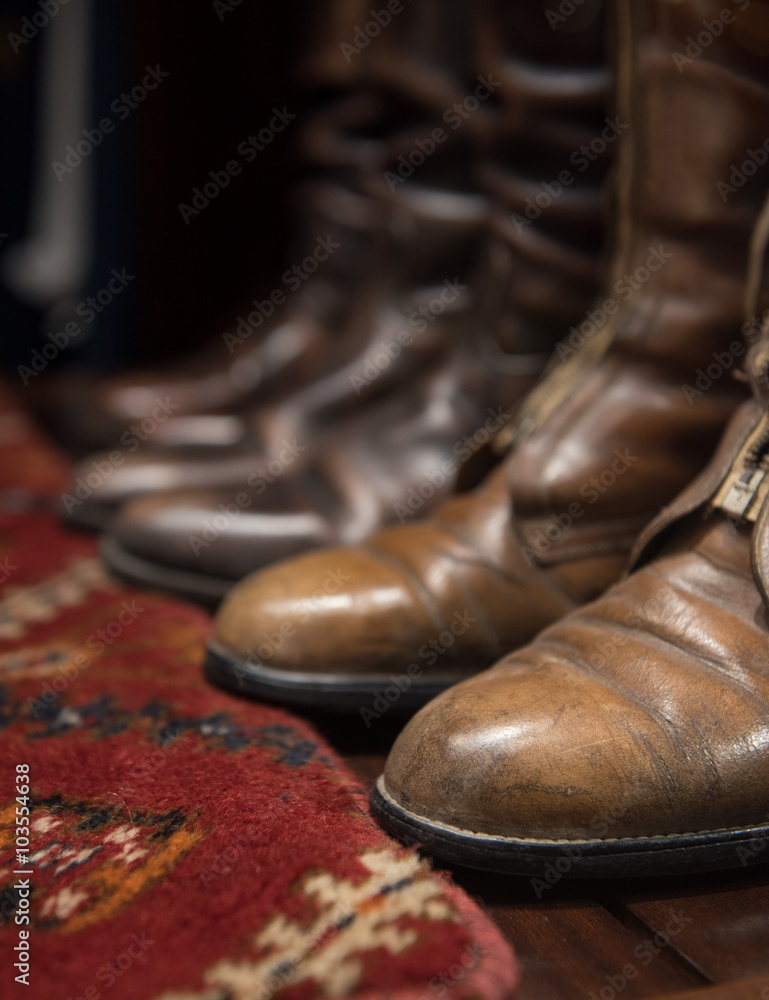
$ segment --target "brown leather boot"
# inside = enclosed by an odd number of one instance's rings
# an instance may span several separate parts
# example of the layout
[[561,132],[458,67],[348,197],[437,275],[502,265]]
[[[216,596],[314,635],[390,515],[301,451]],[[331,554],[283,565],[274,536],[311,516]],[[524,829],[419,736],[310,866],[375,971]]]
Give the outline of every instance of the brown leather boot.
[[[381,306],[377,349],[261,416],[273,440],[284,442],[271,463],[257,463],[235,489],[186,491],[138,500],[123,509],[103,550],[110,566],[125,577],[206,600],[219,598],[245,573],[275,560],[324,545],[360,542],[383,524],[413,517],[414,496],[423,514],[453,492],[464,453],[476,452],[501,427],[545,360],[567,318],[579,318],[597,286],[603,203],[600,189],[616,130],[606,120],[607,70],[600,65],[600,21],[578,39],[569,37],[569,71],[563,70],[563,41],[549,42],[550,61],[531,66],[498,49],[473,79],[489,81],[497,101],[489,162],[495,162],[498,204],[493,237],[477,283],[446,267],[447,234],[457,223],[456,194],[423,186],[427,174],[405,180],[394,163],[380,180],[384,197],[401,205],[404,239],[392,264],[413,283]],[[422,327],[434,348],[416,373],[394,380],[388,353]],[[436,129],[461,134],[486,107],[478,107],[477,84],[463,101],[446,107],[434,128],[426,127],[421,135],[436,138]],[[595,148],[585,170],[580,164],[545,211],[536,205],[538,184],[528,177],[558,178],[576,147]],[[525,36],[544,48],[543,34],[553,34],[543,18]],[[423,166],[437,175],[447,167],[437,150]],[[314,415],[311,433],[296,417],[310,411]],[[414,211],[433,214],[415,226]],[[365,320],[368,302],[359,302]],[[525,216],[530,204],[534,222]]]
[[[213,451],[249,437],[248,428],[232,414],[279,400],[344,363],[366,357],[374,348],[382,315],[362,315],[359,300],[376,298],[386,305],[388,296],[411,288],[419,278],[394,273],[404,242],[390,239],[393,228],[420,225],[422,210],[434,217],[436,206],[420,205],[412,220],[372,200],[371,179],[381,175],[400,154],[410,155],[414,140],[423,135],[423,124],[463,97],[469,61],[469,4],[442,5],[436,18],[433,0],[392,20],[387,29],[354,52],[340,45],[371,19],[367,0],[325,0],[317,9],[314,24],[308,26],[308,51],[295,74],[307,105],[313,109],[288,126],[296,131],[298,156],[311,180],[296,192],[294,245],[278,286],[233,309],[211,335],[211,345],[188,359],[176,359],[163,368],[98,378],[86,373],[53,379],[37,403],[52,432],[80,455],[98,448],[120,447],[130,460],[134,447],[148,439],[155,445],[195,444]],[[458,194],[467,191],[472,146],[468,130],[448,136],[456,155],[444,158],[442,179]],[[486,208],[478,198],[457,206],[456,230],[476,230]],[[471,243],[455,238],[448,220],[444,238],[461,245],[460,257],[475,259]],[[426,35],[421,20],[431,13],[437,29]],[[420,173],[430,187],[430,166]]]
[[506,657],[495,667],[441,695],[412,720],[396,742],[373,797],[374,812],[390,831],[415,839],[442,858],[487,869],[539,875],[541,888],[560,875],[589,876],[654,875],[736,867],[763,861],[769,836],[769,323],[748,364],[754,395],[733,417],[717,453],[704,472],[647,528],[634,552],[634,571],[602,597],[545,630],[532,644]]
[[[470,49],[469,4],[454,4],[446,17],[439,2],[440,29],[425,37],[420,20],[435,3],[408,9],[361,52],[346,59],[339,50],[339,37],[353,37],[355,26],[368,20],[368,9],[347,0],[334,0],[324,11],[341,35],[322,37],[313,54],[310,86],[323,106],[299,123],[302,158],[314,174],[296,193],[301,232],[279,286],[234,315],[208,351],[176,372],[107,379],[87,390],[76,380],[68,387],[68,403],[59,407],[59,424],[82,437],[101,435],[115,447],[80,462],[61,507],[64,518],[77,526],[103,530],[124,501],[146,493],[185,487],[244,486],[249,475],[280,461],[288,442],[299,441],[292,469],[329,424],[415,376],[445,355],[454,315],[469,308],[469,296],[462,294],[480,252],[488,204],[471,183],[473,161],[490,118],[491,92],[461,129],[453,130],[440,120],[445,109],[464,99]],[[523,393],[544,364],[548,345],[542,345],[540,356],[520,358]],[[440,125],[444,138],[438,143],[429,133]],[[435,307],[426,323],[417,311]]]
[[724,199],[718,186],[755,150],[763,150],[769,106],[769,63],[751,52],[752,35],[739,17],[680,73],[674,57],[701,28],[702,16],[719,17],[720,3],[617,2],[619,48],[618,121],[630,127],[621,135],[615,195],[616,247],[609,284],[584,323],[561,342],[550,374],[524,404],[507,436],[513,440],[510,455],[478,491],[449,501],[425,522],[382,530],[359,547],[321,551],[250,576],[235,589],[218,614],[216,639],[207,659],[210,676],[246,694],[360,710],[367,725],[389,709],[410,711],[432,693],[485,668],[561,616],[599,595],[621,575],[640,529],[706,464],[732,411],[744,397],[744,385],[733,377],[735,342],[739,346],[751,229],[760,210],[767,180],[755,175]]

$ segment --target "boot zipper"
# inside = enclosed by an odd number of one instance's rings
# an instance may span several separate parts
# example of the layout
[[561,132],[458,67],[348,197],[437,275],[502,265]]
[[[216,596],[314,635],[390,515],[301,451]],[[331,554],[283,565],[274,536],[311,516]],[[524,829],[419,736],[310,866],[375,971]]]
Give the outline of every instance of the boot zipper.
[[719,488],[712,502],[712,507],[720,509],[726,513],[752,522],[756,521],[760,510],[769,492],[769,415],[764,413],[755,429],[750,434],[741,448],[726,477]]

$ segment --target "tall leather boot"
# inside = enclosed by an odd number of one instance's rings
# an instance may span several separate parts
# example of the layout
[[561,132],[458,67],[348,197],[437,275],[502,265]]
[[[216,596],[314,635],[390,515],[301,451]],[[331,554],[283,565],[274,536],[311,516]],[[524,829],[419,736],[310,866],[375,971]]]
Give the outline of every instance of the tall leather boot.
[[[445,132],[448,157],[450,134],[473,128],[492,139],[487,161],[497,163],[498,207],[476,283],[445,264],[446,230],[456,225],[456,194],[425,186],[429,173],[403,179],[396,158],[380,180],[381,200],[399,204],[401,224],[390,268],[401,275],[401,286],[381,307],[389,309],[388,325],[379,324],[376,349],[259,417],[276,440],[300,443],[303,453],[279,452],[276,463],[258,466],[232,490],[183,491],[146,498],[124,507],[103,550],[110,566],[128,578],[202,599],[218,599],[248,571],[286,556],[328,544],[360,542],[383,524],[424,514],[455,489],[463,451],[476,451],[504,422],[545,361],[567,318],[578,319],[596,290],[604,208],[601,190],[614,131],[606,119],[607,70],[601,64],[601,21],[568,42],[568,70],[564,68],[563,41],[554,42],[547,22],[542,18],[526,32],[527,40],[550,54],[531,69],[517,54],[495,48],[475,72],[468,96],[443,110],[440,126],[423,128],[422,138]],[[434,350],[417,372],[394,379],[388,350],[423,327]],[[558,177],[575,149],[592,144],[598,149],[544,212],[535,205],[541,177]],[[487,81],[497,105],[479,106],[477,81]],[[439,176],[448,161],[436,150],[423,167]],[[419,207],[433,212],[432,225],[410,221]],[[312,413],[312,432],[296,420],[296,414]],[[492,129],[478,128],[477,115],[491,117]],[[536,210],[533,223],[525,214],[530,203]],[[456,282],[469,286],[457,296]]]
[[[755,174],[723,198],[721,186],[751,151],[763,148],[769,102],[769,62],[752,54],[749,24],[736,17],[698,58],[679,67],[675,57],[702,28],[702,18],[719,18],[720,3],[617,0],[614,5],[619,43],[617,114],[622,125],[614,192],[615,248],[608,285],[585,320],[559,343],[550,375],[535,389],[502,437],[511,443],[508,457],[477,491],[451,500],[426,521],[382,530],[361,546],[317,552],[253,575],[239,585],[220,610],[207,664],[211,677],[247,694],[359,710],[368,725],[388,710],[411,711],[432,694],[492,664],[500,655],[530,640],[540,629],[602,593],[622,572],[641,528],[706,464],[729,417],[746,392],[730,362],[743,318],[751,228],[761,208],[766,179]],[[333,572],[334,592],[323,593]]]
[[[738,408],[710,465],[645,530],[636,547],[629,576],[596,601],[572,613],[490,669],[439,696],[410,722],[395,744],[372,799],[375,813],[390,832],[417,840],[442,858],[486,869],[543,876],[550,869],[572,876],[637,876],[735,868],[764,861],[769,834],[769,322],[747,360],[754,398]],[[738,340],[732,362],[742,364],[745,350]],[[763,241],[769,224],[769,201],[762,217]]]
[[[286,126],[297,135],[296,153],[315,183],[303,184],[295,196],[295,236],[281,283],[222,318],[222,328],[212,332],[210,345],[188,359],[175,360],[162,368],[99,378],[67,373],[39,394],[38,406],[53,432],[78,454],[123,445],[126,438],[142,440],[134,428],[153,419],[156,425],[150,436],[154,443],[227,446],[246,432],[230,415],[258,403],[267,403],[315,379],[367,346],[359,341],[372,332],[370,320],[355,343],[338,344],[372,278],[387,265],[386,236],[395,221],[371,201],[368,181],[387,168],[391,156],[409,152],[425,121],[463,97],[467,66],[469,6],[460,2],[443,11],[429,34],[422,23],[434,4],[394,20],[379,36],[352,50],[348,42],[372,17],[364,0],[324,0],[315,13],[315,23],[308,27],[308,51],[295,74],[310,112]],[[467,190],[471,146],[466,133],[451,145],[464,147],[443,174],[455,191]],[[158,420],[158,403],[171,403],[173,420]],[[467,225],[474,214],[470,204],[464,204],[462,221]],[[216,414],[226,419],[208,422],[194,418]],[[476,215],[485,208],[476,200]]]
[[[277,461],[295,436],[300,446],[295,462],[306,454],[328,414],[343,414],[422,370],[446,350],[445,317],[434,323],[410,322],[410,317],[445,291],[444,281],[466,285],[480,248],[487,203],[471,182],[473,160],[489,114],[484,103],[463,128],[453,130],[442,121],[444,110],[465,99],[470,49],[470,5],[461,2],[433,17],[436,28],[427,34],[422,22],[435,3],[408,9],[364,49],[345,58],[338,43],[370,18],[369,9],[347,0],[324,4],[326,33],[314,48],[307,71],[307,89],[321,106],[297,124],[302,159],[312,175],[295,194],[300,231],[279,287],[234,315],[208,351],[178,372],[158,373],[143,383],[129,376],[103,380],[88,392],[75,380],[58,418],[64,427],[79,423],[83,436],[102,434],[115,447],[87,458],[77,468],[61,509],[65,519],[81,527],[104,529],[122,501],[156,490],[244,483],[250,474]],[[376,365],[383,344],[396,340],[383,374]],[[446,315],[467,309],[466,297],[455,293]],[[543,361],[529,358],[523,392]],[[429,136],[433,127],[443,127],[445,139],[437,145]],[[397,182],[385,182],[389,171]]]

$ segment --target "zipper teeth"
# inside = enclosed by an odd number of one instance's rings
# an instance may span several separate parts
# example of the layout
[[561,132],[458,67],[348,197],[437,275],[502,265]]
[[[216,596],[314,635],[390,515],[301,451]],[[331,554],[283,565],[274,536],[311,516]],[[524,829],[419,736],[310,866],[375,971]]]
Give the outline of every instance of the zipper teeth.
[[744,464],[746,468],[758,468],[764,471],[769,471],[769,427],[767,427],[761,436],[751,447],[746,455]]
[[736,465],[741,465],[743,470],[755,468],[769,471],[769,414],[763,413],[748,443]]

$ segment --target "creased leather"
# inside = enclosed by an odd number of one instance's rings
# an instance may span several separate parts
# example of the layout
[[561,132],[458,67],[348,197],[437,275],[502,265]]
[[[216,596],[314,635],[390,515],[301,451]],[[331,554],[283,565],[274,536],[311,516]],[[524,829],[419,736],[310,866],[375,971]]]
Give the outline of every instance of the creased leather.
[[[727,372],[699,395],[683,392],[714,359],[739,341],[746,267],[752,226],[765,198],[760,185],[746,186],[724,203],[715,187],[747,145],[758,143],[769,117],[768,62],[743,56],[741,36],[726,30],[703,55],[689,76],[678,72],[673,57],[706,14],[719,15],[718,2],[670,4],[649,0],[621,5],[632,30],[620,47],[620,70],[630,104],[618,106],[618,117],[630,125],[617,142],[615,253],[609,269],[613,277],[599,304],[615,296],[618,308],[575,348],[565,336],[550,373],[521,408],[528,420],[502,467],[482,488],[447,503],[420,525],[390,528],[373,536],[362,549],[335,549],[258,573],[244,581],[222,608],[217,625],[220,642],[237,652],[274,627],[269,594],[279,586],[287,609],[301,607],[321,583],[324,558],[350,573],[350,582],[329,601],[302,618],[300,640],[285,643],[278,662],[284,670],[301,670],[310,644],[312,670],[404,669],[421,644],[434,637],[458,608],[473,608],[479,623],[455,645],[470,670],[495,648],[514,648],[529,641],[549,621],[597,597],[621,576],[637,533],[706,467],[731,415],[746,398],[746,386]],[[615,282],[639,269],[643,280],[625,299]],[[341,606],[355,622],[340,651]],[[646,268],[652,251],[661,248],[673,256],[654,259],[660,267]],[[723,124],[726,141],[709,133],[714,121]],[[693,486],[693,508],[700,504],[700,485]],[[751,403],[737,420],[752,420]],[[404,617],[411,623],[406,635],[399,625]],[[368,633],[378,636],[372,648],[365,639]],[[729,444],[720,465],[728,462]]]

